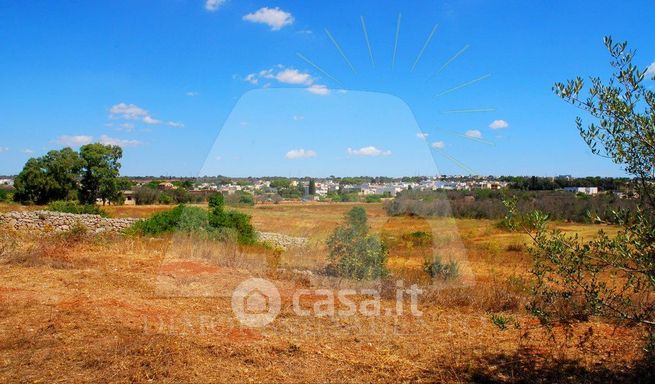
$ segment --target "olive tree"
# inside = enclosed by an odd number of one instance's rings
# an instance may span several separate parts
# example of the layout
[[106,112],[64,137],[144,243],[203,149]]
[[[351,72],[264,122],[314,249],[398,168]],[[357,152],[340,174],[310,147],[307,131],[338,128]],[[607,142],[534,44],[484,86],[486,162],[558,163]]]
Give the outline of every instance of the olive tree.
[[388,249],[379,237],[369,234],[366,211],[360,207],[355,207],[345,214],[346,223],[337,227],[327,240],[327,246],[329,250],[329,263],[327,267],[327,272],[339,276],[361,280],[368,280],[386,277],[389,273],[386,267]]
[[[529,223],[528,230],[534,241],[531,251],[534,261],[533,272],[535,279],[530,309],[544,324],[555,321],[567,323],[585,320],[590,316],[599,316],[626,324],[643,324],[652,336],[655,330],[655,198],[653,186],[655,166],[655,95],[643,84],[648,70],[638,68],[632,63],[634,52],[627,49],[627,42],[615,43],[607,36],[604,41],[611,56],[612,76],[607,82],[593,76],[588,83],[579,77],[564,83],[555,83],[553,90],[562,99],[587,113],[591,121],[586,124],[580,116],[575,121],[582,137],[594,154],[606,157],[619,164],[633,177],[641,200],[636,209],[613,212],[621,228],[613,237],[602,231],[592,240],[583,241],[575,235],[569,235],[547,226],[547,215],[534,211],[527,220],[510,220],[515,223]],[[508,202],[510,215],[516,215],[515,202]]]

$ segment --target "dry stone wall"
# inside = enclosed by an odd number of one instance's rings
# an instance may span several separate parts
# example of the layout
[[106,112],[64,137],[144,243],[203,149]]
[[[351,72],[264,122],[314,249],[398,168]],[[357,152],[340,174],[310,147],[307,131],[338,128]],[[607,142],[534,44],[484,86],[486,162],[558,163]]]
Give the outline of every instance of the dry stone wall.
[[18,230],[63,231],[69,230],[78,223],[85,226],[91,232],[99,233],[104,232],[119,232],[129,227],[139,219],[131,218],[104,218],[98,215],[84,214],[76,214],[46,211],[14,211],[0,214],[0,225]]
[[289,236],[282,234],[270,232],[257,232],[258,240],[272,243],[285,249],[290,248],[297,247],[301,247],[307,245],[307,239],[302,237],[297,237]]

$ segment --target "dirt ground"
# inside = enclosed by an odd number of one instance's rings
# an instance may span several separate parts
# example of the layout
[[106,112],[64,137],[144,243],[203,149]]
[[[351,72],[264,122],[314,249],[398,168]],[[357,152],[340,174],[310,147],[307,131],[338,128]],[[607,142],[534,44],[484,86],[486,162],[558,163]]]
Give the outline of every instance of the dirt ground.
[[[388,218],[380,204],[365,204],[372,230],[390,241],[389,270],[408,284],[420,280],[422,250],[408,246],[401,236],[421,229],[435,234],[434,246],[446,257],[457,259],[462,264],[462,282],[441,287],[419,298],[417,306],[422,315],[386,311],[397,308],[394,293],[381,295],[381,316],[362,315],[336,316],[299,315],[294,309],[294,293],[300,289],[313,290],[343,286],[343,282],[322,281],[314,275],[296,273],[295,269],[316,271],[325,257],[324,239],[339,222],[351,204],[300,204],[260,206],[247,209],[257,230],[307,237],[313,250],[286,250],[278,260],[270,249],[209,244],[181,237],[145,238],[122,236],[42,235],[2,231],[0,275],[0,382],[491,382],[630,382],[639,379],[634,369],[642,355],[641,330],[603,323],[595,319],[571,327],[557,326],[549,330],[539,325],[524,309],[529,283],[530,259],[524,248],[525,237],[497,229],[492,221],[406,218]],[[231,293],[242,281],[252,277],[266,278],[276,286],[281,296],[281,312],[269,325],[257,328],[243,326],[233,313]],[[108,207],[109,214],[116,217],[145,217],[165,207]],[[600,227],[574,224],[558,224],[564,230],[591,236]],[[302,297],[300,306],[311,311],[321,298],[315,291]],[[506,319],[504,327],[493,323],[492,317]],[[355,294],[354,302],[360,306],[366,297]]]

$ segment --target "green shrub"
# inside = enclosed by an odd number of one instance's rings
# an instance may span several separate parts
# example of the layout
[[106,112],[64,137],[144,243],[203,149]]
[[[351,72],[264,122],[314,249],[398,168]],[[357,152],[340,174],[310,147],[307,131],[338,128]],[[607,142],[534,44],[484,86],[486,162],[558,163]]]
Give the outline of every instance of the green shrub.
[[373,203],[382,202],[382,197],[384,196],[375,194],[373,195],[367,195],[365,198],[365,202],[368,203]]
[[491,320],[494,325],[499,329],[501,330],[505,330],[509,327],[507,326],[513,323],[518,329],[518,324],[514,318],[510,316],[506,316],[502,315],[492,314],[491,316]]
[[208,198],[208,205],[210,209],[212,209],[222,211],[224,208],[225,203],[224,200],[224,196],[220,193],[215,193]]
[[422,231],[416,231],[411,233],[402,235],[402,239],[406,242],[408,242],[415,246],[421,247],[424,246],[428,246],[432,244],[432,234],[428,232]]
[[146,186],[134,189],[135,197],[135,201],[137,205],[148,205],[157,203],[159,200],[160,192],[156,189],[151,188]]
[[384,243],[376,236],[367,234],[369,230],[365,210],[360,207],[355,207],[346,214],[347,223],[336,228],[332,235],[328,238],[327,243],[329,251],[329,263],[327,267],[328,273],[344,277],[362,280],[374,279],[387,276],[389,273],[386,267],[386,262],[388,250]]
[[255,203],[254,196],[250,193],[243,191],[236,191],[235,193],[225,196],[225,204],[233,206],[254,206]]
[[140,234],[155,235],[177,231],[189,232],[202,231],[206,231],[210,229],[208,223],[208,214],[206,210],[198,207],[188,207],[183,205],[179,205],[171,210],[156,213],[147,219],[138,221],[131,227],[130,232]]
[[9,190],[5,189],[0,189],[0,202],[8,202],[12,200],[13,199],[13,195]]
[[164,205],[172,204],[174,201],[173,197],[170,194],[166,193],[161,193],[158,198],[160,204],[166,204]]
[[333,201],[340,202],[355,202],[359,201],[359,195],[355,192],[350,192],[352,193],[337,194],[335,200]]
[[196,232],[206,233],[218,240],[236,239],[240,244],[252,244],[256,242],[256,233],[250,222],[250,216],[236,211],[224,211],[224,202],[222,194],[214,194],[209,199],[210,211],[197,207],[189,207],[181,204],[171,210],[157,213],[147,219],[136,222],[128,232],[138,234],[156,235],[178,231],[187,233]]
[[250,222],[251,217],[249,215],[234,211],[224,211],[224,197],[221,193],[217,193],[209,197],[209,205],[211,209],[209,216],[209,223],[214,228],[224,228],[236,230],[239,243],[246,244],[254,244],[256,241],[256,234],[254,229]]
[[108,217],[107,211],[106,212],[96,205],[92,204],[81,204],[75,201],[55,201],[48,204],[48,211],[78,214],[90,214],[99,215],[103,217]]
[[427,273],[433,278],[439,278],[443,280],[447,281],[455,279],[459,276],[459,265],[457,261],[451,260],[444,264],[439,256],[432,260],[426,260],[423,266],[423,270]]

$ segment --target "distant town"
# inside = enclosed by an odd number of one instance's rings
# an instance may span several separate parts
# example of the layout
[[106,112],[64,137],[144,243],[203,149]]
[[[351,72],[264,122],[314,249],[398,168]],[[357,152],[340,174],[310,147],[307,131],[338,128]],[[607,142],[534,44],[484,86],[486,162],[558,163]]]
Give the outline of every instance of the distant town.
[[[125,204],[141,204],[195,202],[200,202],[213,193],[220,192],[228,196],[233,196],[245,203],[276,203],[286,200],[319,201],[378,201],[382,199],[394,197],[404,191],[412,190],[421,191],[463,191],[486,190],[559,190],[586,195],[595,195],[601,193],[611,193],[621,198],[634,197],[632,180],[627,178],[597,177],[576,178],[569,175],[561,175],[550,177],[522,176],[478,176],[450,175],[452,176],[373,177],[364,176],[356,177],[341,177],[331,176],[326,178],[246,177],[207,176],[195,178],[187,177],[146,176],[142,177],[120,177]],[[2,176],[0,180],[0,189],[11,190],[14,183],[14,176]]]

